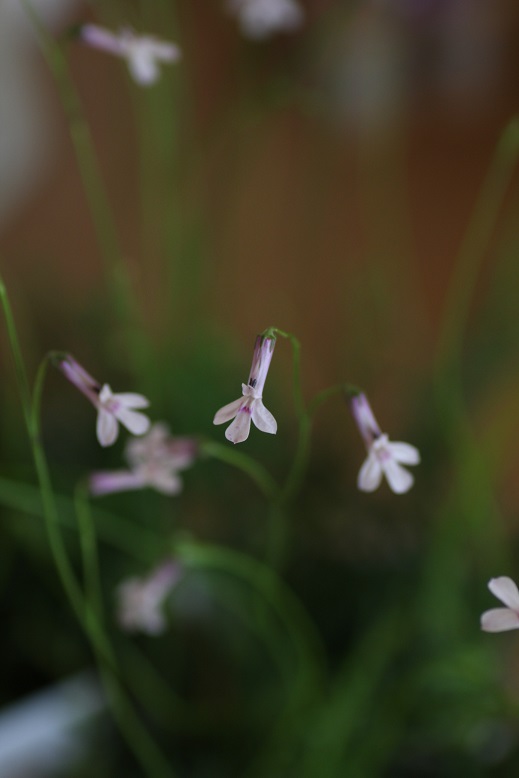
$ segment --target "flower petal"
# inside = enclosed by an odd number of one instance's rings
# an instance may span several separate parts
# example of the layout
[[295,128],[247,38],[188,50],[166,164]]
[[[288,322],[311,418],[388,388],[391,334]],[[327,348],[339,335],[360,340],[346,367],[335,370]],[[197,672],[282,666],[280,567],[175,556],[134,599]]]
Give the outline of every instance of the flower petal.
[[519,611],[519,591],[514,581],[510,577],[502,576],[497,578],[491,579],[488,585],[489,590],[509,608]]
[[150,419],[144,414],[122,407],[116,411],[115,416],[128,430],[130,432],[135,435],[141,435],[147,432],[151,424]]
[[498,608],[484,612],[481,617],[481,629],[487,632],[499,632],[519,628],[519,614],[508,608]]
[[389,442],[386,446],[396,461],[403,464],[414,465],[420,463],[420,454],[417,448],[410,444],[402,442]]
[[112,445],[117,439],[119,429],[117,420],[114,415],[100,407],[98,412],[96,428],[98,441],[104,447]]
[[241,406],[243,401],[242,396],[239,399],[232,402],[221,408],[215,415],[213,420],[213,424],[217,425],[225,423],[235,418]]
[[231,425],[225,430],[225,436],[227,439],[235,444],[245,441],[249,436],[251,421],[251,410],[249,406],[245,404],[239,411]]
[[357,486],[361,491],[370,492],[376,490],[380,485],[382,478],[382,469],[377,457],[373,454],[369,454],[362,466],[359,473],[357,481]]
[[149,407],[150,403],[148,399],[142,395],[137,393],[118,393],[113,395],[113,399],[119,402],[123,407],[137,409]]
[[414,476],[398,464],[398,462],[391,457],[382,463],[382,468],[385,476],[392,491],[397,494],[401,494],[407,492],[412,486],[414,482]]
[[81,39],[90,46],[103,50],[118,56],[122,55],[124,48],[120,37],[103,28],[93,24],[86,24],[81,27],[80,34]]
[[148,46],[140,46],[136,45],[127,60],[130,72],[134,80],[139,84],[143,86],[151,85],[156,82],[160,74],[160,71],[155,57]]
[[144,484],[139,474],[130,471],[121,470],[117,471],[95,472],[90,476],[89,482],[90,493],[95,496],[101,496],[107,494],[123,491],[138,489],[142,488]]
[[175,472],[169,471],[169,472],[165,469],[158,469],[149,480],[149,485],[153,487],[160,492],[167,495],[174,495],[180,493],[182,489],[182,481]]
[[252,404],[252,420],[258,429],[264,432],[272,434],[276,434],[277,430],[277,422],[273,416],[264,405],[261,399],[255,399]]

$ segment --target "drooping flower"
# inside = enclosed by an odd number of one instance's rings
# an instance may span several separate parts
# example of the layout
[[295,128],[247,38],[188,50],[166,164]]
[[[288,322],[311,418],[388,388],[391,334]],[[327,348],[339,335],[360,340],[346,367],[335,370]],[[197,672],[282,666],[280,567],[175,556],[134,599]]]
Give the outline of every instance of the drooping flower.
[[503,576],[489,580],[488,587],[492,594],[502,601],[506,607],[493,609],[484,612],[481,617],[481,629],[488,632],[497,632],[506,631],[519,628],[519,591],[517,586],[511,578]]
[[246,440],[249,436],[251,419],[259,430],[275,435],[277,428],[277,423],[273,416],[265,407],[262,400],[262,395],[276,340],[273,336],[257,335],[252,363],[247,384],[242,384],[242,391],[243,397],[221,408],[216,414],[213,421],[216,426],[235,419],[225,431],[225,437],[235,444]]
[[149,402],[144,396],[134,393],[120,393],[114,394],[108,384],[102,385],[86,372],[86,371],[69,353],[56,358],[55,363],[71,383],[83,393],[98,410],[97,425],[97,436],[100,444],[105,447],[113,444],[117,440],[120,422],[134,435],[142,435],[148,431],[150,424],[149,417],[135,410],[149,407]]
[[363,438],[368,454],[359,472],[357,484],[360,490],[368,492],[376,490],[380,484],[383,476],[385,476],[392,491],[399,494],[407,492],[414,483],[414,476],[400,465],[417,465],[420,461],[420,455],[418,450],[410,444],[401,442],[391,442],[386,434],[382,433],[375,418],[366,396],[362,393],[355,393],[350,399],[350,406],[354,419]]
[[125,456],[130,466],[130,470],[119,470],[93,473],[90,478],[90,492],[97,496],[122,491],[151,487],[164,494],[173,495],[182,491],[182,481],[177,473],[191,466],[197,454],[197,443],[193,438],[172,437],[166,424],[156,422],[145,437],[129,440],[125,450]]
[[130,632],[142,632],[155,636],[161,634],[165,631],[167,624],[163,609],[164,602],[171,591],[181,578],[183,570],[180,564],[172,559],[168,559],[155,568],[147,577],[133,577],[123,581],[116,589],[117,609],[117,620],[123,629]]
[[81,39],[90,46],[107,52],[126,60],[128,67],[133,78],[139,85],[146,86],[154,84],[160,76],[160,64],[176,62],[181,58],[181,50],[176,44],[158,39],[149,35],[139,35],[129,28],[124,28],[115,34],[95,24],[86,24],[81,27],[80,34]]
[[299,28],[303,22],[304,16],[303,9],[296,0],[228,0],[227,5],[229,12],[237,16],[243,34],[247,37],[258,40],[267,38],[279,32],[290,32]]

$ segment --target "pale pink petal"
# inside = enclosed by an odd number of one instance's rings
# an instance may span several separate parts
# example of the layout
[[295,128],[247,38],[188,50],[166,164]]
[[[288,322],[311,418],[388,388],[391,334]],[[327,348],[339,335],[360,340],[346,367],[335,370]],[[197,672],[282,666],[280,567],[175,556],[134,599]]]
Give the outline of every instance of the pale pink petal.
[[148,399],[141,394],[133,393],[118,393],[113,395],[113,399],[119,402],[127,408],[137,408],[137,409],[149,407],[150,404]]
[[115,413],[115,415],[120,422],[134,435],[141,435],[146,433],[150,427],[151,423],[149,418],[144,414],[131,410],[126,407],[121,407]]
[[519,614],[508,608],[499,608],[487,611],[481,615],[481,629],[488,632],[497,632],[506,631],[519,628]]
[[276,434],[277,430],[277,423],[274,417],[265,407],[261,399],[255,399],[252,404],[252,420],[258,429],[264,432],[272,434]]
[[502,576],[497,578],[491,579],[488,585],[489,590],[509,608],[519,611],[519,591],[513,580],[506,576]]
[[175,44],[163,41],[152,40],[153,53],[159,60],[166,62],[173,62],[178,61],[181,57],[181,48]]
[[86,24],[82,26],[80,33],[81,39],[90,46],[100,49],[119,56],[123,54],[124,50],[124,45],[121,41],[120,37],[94,24]]
[[220,409],[215,415],[213,420],[213,424],[217,425],[225,423],[235,418],[243,402],[243,398],[241,396],[239,399],[228,404]]
[[146,86],[154,84],[159,79],[160,71],[156,59],[153,55],[148,46],[144,47],[135,46],[135,48],[127,59],[130,72],[135,81],[142,86]]
[[116,441],[118,434],[118,423],[113,414],[101,408],[98,410],[97,423],[96,427],[98,440],[102,447],[110,446]]
[[401,494],[407,492],[412,486],[414,482],[414,477],[394,460],[391,457],[382,463],[382,468],[391,489],[394,493]]
[[245,406],[240,409],[235,419],[225,432],[225,436],[227,439],[235,444],[245,441],[249,436],[251,421],[251,410],[249,406]]
[[397,462],[409,465],[414,465],[420,463],[420,455],[418,449],[414,446],[410,444],[402,442],[388,442],[387,448]]
[[370,453],[364,462],[359,473],[357,483],[359,489],[366,492],[370,492],[376,490],[380,485],[382,478],[382,468],[375,454]]
[[175,472],[165,470],[157,470],[149,480],[149,485],[154,487],[158,491],[164,494],[173,495],[180,493],[182,489],[182,481]]
[[120,470],[116,471],[96,472],[91,475],[89,481],[90,491],[92,495],[99,496],[111,493],[130,490],[141,489],[144,485],[142,478],[135,472]]

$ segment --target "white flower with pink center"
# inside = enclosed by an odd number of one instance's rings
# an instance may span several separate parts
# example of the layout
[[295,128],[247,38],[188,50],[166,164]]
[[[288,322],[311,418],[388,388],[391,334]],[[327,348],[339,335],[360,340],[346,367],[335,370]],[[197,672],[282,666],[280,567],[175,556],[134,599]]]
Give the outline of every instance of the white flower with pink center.
[[234,419],[225,432],[226,438],[235,444],[244,441],[248,438],[252,421],[258,429],[267,433],[275,434],[277,430],[277,422],[271,413],[265,407],[262,400],[262,395],[275,344],[275,337],[259,335],[256,340],[255,348],[248,383],[242,385],[242,391],[243,397],[221,408],[216,414],[213,421],[215,425],[223,424]]
[[57,367],[62,371],[69,381],[85,395],[96,408],[98,413],[96,430],[99,443],[104,447],[112,445],[117,440],[120,422],[134,435],[142,435],[147,432],[150,426],[150,421],[148,417],[137,410],[149,407],[149,401],[142,395],[134,393],[118,393],[114,394],[108,384],[102,385],[91,376],[87,372],[71,355],[64,355],[56,360]]
[[412,486],[414,482],[414,476],[401,465],[417,465],[420,461],[420,455],[418,450],[412,445],[402,442],[391,442],[386,434],[382,433],[366,397],[363,393],[357,393],[350,398],[350,404],[353,416],[365,443],[368,455],[359,472],[357,484],[360,490],[368,492],[377,490],[384,475],[392,491],[399,494],[407,492]]
[[481,629],[488,632],[498,632],[519,629],[519,591],[517,586],[511,578],[503,576],[489,580],[488,587],[492,594],[500,600],[507,607],[491,609],[483,613],[481,617]]
[[138,35],[129,28],[122,29],[119,33],[115,34],[95,24],[87,24],[81,27],[80,35],[82,40],[89,45],[124,59],[134,80],[142,86],[148,86],[154,84],[160,76],[160,64],[176,62],[182,57],[179,47],[175,44],[161,40],[149,35]]

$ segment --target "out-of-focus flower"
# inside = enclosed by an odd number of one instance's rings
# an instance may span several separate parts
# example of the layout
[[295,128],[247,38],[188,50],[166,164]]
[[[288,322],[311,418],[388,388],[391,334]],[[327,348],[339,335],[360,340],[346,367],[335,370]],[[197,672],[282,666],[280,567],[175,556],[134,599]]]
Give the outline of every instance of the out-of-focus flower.
[[130,578],[124,581],[116,589],[117,607],[117,620],[123,629],[130,632],[143,632],[150,635],[159,635],[165,631],[167,624],[163,609],[164,601],[182,576],[182,567],[178,562],[172,559],[168,559],[155,568],[148,576]]
[[353,416],[365,443],[368,455],[360,470],[357,483],[360,490],[370,492],[376,490],[380,484],[384,474],[392,491],[396,493],[405,493],[410,489],[414,481],[413,475],[400,465],[417,465],[420,461],[420,456],[418,450],[410,444],[401,442],[391,442],[386,434],[382,434],[368,401],[364,393],[357,393],[350,397],[350,405]]
[[488,632],[497,632],[506,631],[519,628],[519,591],[517,586],[511,578],[505,576],[491,579],[487,586],[493,595],[503,602],[506,607],[493,609],[484,612],[481,617],[481,629]]
[[141,438],[130,440],[126,446],[125,455],[131,470],[121,470],[93,473],[90,478],[90,492],[96,496],[116,492],[151,487],[164,494],[173,495],[181,492],[182,482],[177,473],[191,466],[197,454],[198,445],[192,438],[172,437],[166,424],[156,422],[147,435]]
[[242,31],[245,36],[258,40],[267,38],[279,32],[288,32],[298,29],[303,22],[304,16],[303,9],[296,0],[228,0],[227,5],[229,12],[237,16]]
[[226,438],[235,444],[246,440],[249,436],[251,419],[257,428],[268,433],[275,434],[277,430],[277,423],[273,416],[265,407],[262,401],[262,395],[276,340],[273,336],[257,335],[252,363],[247,384],[242,384],[243,397],[221,408],[214,417],[213,423],[217,425],[222,424],[234,419],[232,423],[226,430],[225,434]]
[[55,359],[55,363],[71,383],[83,393],[97,409],[98,413],[97,422],[97,436],[100,444],[105,447],[113,444],[117,439],[120,421],[133,435],[142,435],[148,431],[150,424],[149,418],[145,415],[134,410],[149,407],[149,402],[144,396],[134,393],[124,393],[114,394],[108,384],[102,385],[86,372],[82,366],[70,355],[66,354]]
[[126,60],[128,67],[133,78],[139,85],[148,86],[153,84],[159,79],[161,63],[170,63],[178,61],[182,55],[180,49],[176,44],[160,40],[152,36],[144,35],[137,35],[132,29],[124,28],[116,34],[94,24],[86,24],[81,27],[80,34],[81,39],[90,46],[107,52]]

